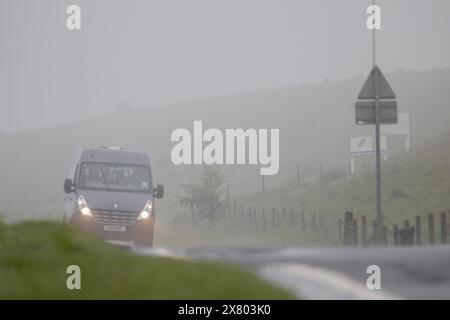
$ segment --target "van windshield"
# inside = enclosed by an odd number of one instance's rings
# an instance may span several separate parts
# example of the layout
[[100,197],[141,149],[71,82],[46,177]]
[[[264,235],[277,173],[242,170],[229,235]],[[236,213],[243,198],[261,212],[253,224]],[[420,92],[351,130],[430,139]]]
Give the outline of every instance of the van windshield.
[[134,192],[151,193],[150,168],[147,166],[124,164],[104,163],[84,162],[81,166],[79,178],[80,189],[114,191]]

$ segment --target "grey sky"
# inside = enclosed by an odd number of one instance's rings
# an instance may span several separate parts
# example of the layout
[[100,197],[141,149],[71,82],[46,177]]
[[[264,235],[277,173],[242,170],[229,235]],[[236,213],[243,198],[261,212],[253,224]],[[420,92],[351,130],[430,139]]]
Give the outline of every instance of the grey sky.
[[[325,78],[337,80],[368,73],[370,66],[370,33],[365,26],[365,10],[372,0],[185,0],[123,1],[0,0],[0,131],[8,132],[58,123],[111,111],[117,106],[118,101],[127,101],[137,107],[150,107],[156,105],[211,96],[321,81]],[[385,73],[396,72],[399,67],[407,69],[430,69],[450,66],[450,0],[379,0],[382,10],[382,29],[379,33],[379,63]],[[70,31],[65,28],[66,8],[70,4],[79,4],[82,11],[82,31]]]

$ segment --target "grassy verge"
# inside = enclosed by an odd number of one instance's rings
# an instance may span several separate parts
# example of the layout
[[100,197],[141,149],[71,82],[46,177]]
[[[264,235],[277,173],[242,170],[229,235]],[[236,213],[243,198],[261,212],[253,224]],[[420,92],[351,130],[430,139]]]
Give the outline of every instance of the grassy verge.
[[[358,219],[364,214],[368,219],[370,228],[375,210],[375,178],[373,172],[358,173],[350,178],[329,183],[321,187],[317,185],[287,186],[264,194],[259,193],[237,199],[247,207],[255,208],[259,213],[263,208],[268,212],[273,208],[293,208],[297,217],[297,221],[301,221],[300,212],[305,212],[308,235],[298,232],[289,235],[289,225],[286,230],[278,231],[279,237],[289,245],[338,245],[338,219],[343,218],[345,211],[353,211]],[[424,240],[428,238],[427,213],[434,213],[436,222],[441,212],[450,212],[450,148],[450,132],[425,143],[417,146],[409,152],[390,159],[382,164],[382,194],[384,222],[391,231],[393,224],[403,225],[404,220],[409,220],[412,225],[417,215],[422,218],[422,236]],[[327,236],[322,232],[311,232],[310,223],[310,213],[317,213],[321,218],[326,228]],[[436,232],[437,238],[440,239],[440,232]],[[390,236],[389,241],[393,242]]]
[[[271,286],[254,275],[231,266],[210,263],[188,262],[165,258],[144,257],[104,243],[87,235],[62,224],[47,222],[26,222],[20,224],[8,225],[0,224],[0,299],[212,299],[290,299],[294,297],[283,290]],[[81,269],[81,290],[68,290],[66,286],[67,279],[70,275],[65,273],[68,265],[78,265]]]

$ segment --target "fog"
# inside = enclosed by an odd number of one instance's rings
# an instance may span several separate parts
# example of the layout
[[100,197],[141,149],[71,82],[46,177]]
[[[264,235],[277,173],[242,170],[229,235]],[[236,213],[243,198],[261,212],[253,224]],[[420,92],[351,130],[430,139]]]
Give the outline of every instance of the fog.
[[[357,0],[335,1],[241,0],[219,1],[197,0],[181,1],[46,1],[0,0],[0,132],[12,132],[70,122],[114,111],[120,103],[139,108],[148,108],[178,102],[272,88],[295,86],[327,80],[335,81],[367,74],[370,68],[371,42],[370,33],[365,26],[365,9],[372,2]],[[401,68],[405,70],[426,70],[450,66],[450,43],[448,39],[450,2],[443,0],[421,1],[402,0],[389,1],[377,1],[382,9],[382,29],[379,33],[379,51],[378,62],[386,73],[396,72]],[[65,27],[67,5],[75,3],[81,7],[83,29],[69,32]]]
[[[0,211],[8,221],[63,218],[63,184],[72,155],[77,147],[117,146],[150,153],[154,182],[166,186],[165,198],[158,201],[159,244],[198,243],[244,245],[333,244],[339,241],[336,225],[347,209],[372,217],[374,200],[373,158],[357,161],[358,172],[350,176],[350,138],[372,136],[372,127],[355,125],[354,102],[371,68],[372,38],[366,27],[366,8],[372,1],[349,0],[341,1],[75,1],[81,7],[81,30],[67,30],[66,25],[66,8],[72,1],[0,1],[0,177],[9,183],[0,185]],[[445,151],[450,127],[450,42],[446,41],[450,25],[448,1],[405,1],[377,1],[382,10],[382,30],[377,33],[377,62],[397,95],[398,112],[409,112],[411,152],[405,152],[405,136],[390,135],[387,139],[388,151],[383,171],[385,215],[394,223],[429,211],[450,208],[449,199],[440,190],[448,190],[450,182],[446,179],[430,182],[435,176],[447,177],[446,162],[450,157]],[[227,164],[215,167],[225,178],[216,190],[221,217],[212,229],[208,218],[201,221],[179,200],[186,196],[186,186],[199,183],[193,164],[176,165],[171,155],[176,142],[170,138],[177,129],[195,134],[194,122],[201,121],[204,128],[222,131],[236,129],[275,130],[279,141],[279,158],[273,156],[275,174],[261,178],[260,165],[238,164],[222,155]],[[316,214],[326,233],[303,234],[277,233],[262,237],[249,229],[247,213],[284,209],[298,216]],[[229,222],[220,219],[238,212],[241,218]],[[252,141],[254,151],[259,141]]]
[[[225,312],[200,301],[198,312],[176,303],[179,315],[237,314],[276,315],[279,308],[260,313],[260,307],[271,309],[270,299],[448,299],[450,295],[450,77],[450,0],[376,0],[381,9],[381,30],[376,32],[376,65],[372,61],[372,32],[368,30],[366,8],[375,1],[369,0],[0,0],[0,299],[226,299],[265,300],[260,304],[224,304]],[[380,133],[371,125],[379,115]],[[379,152],[375,158],[375,137],[379,137]],[[165,303],[163,312],[177,312]],[[75,13],[81,9],[80,30]]]

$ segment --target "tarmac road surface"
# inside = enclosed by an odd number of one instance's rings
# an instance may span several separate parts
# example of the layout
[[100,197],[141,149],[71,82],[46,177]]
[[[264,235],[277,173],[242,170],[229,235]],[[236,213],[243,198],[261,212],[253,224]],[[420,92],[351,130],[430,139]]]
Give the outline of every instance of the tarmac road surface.
[[[164,256],[195,260],[210,260],[237,264],[249,269],[275,284],[282,286],[291,290],[299,297],[309,299],[450,299],[450,246],[422,247],[354,248],[209,248],[202,247],[169,249],[160,248],[148,249],[137,249],[138,253],[142,254]],[[373,264],[380,267],[381,290],[369,290],[366,284],[369,276],[366,269]]]

